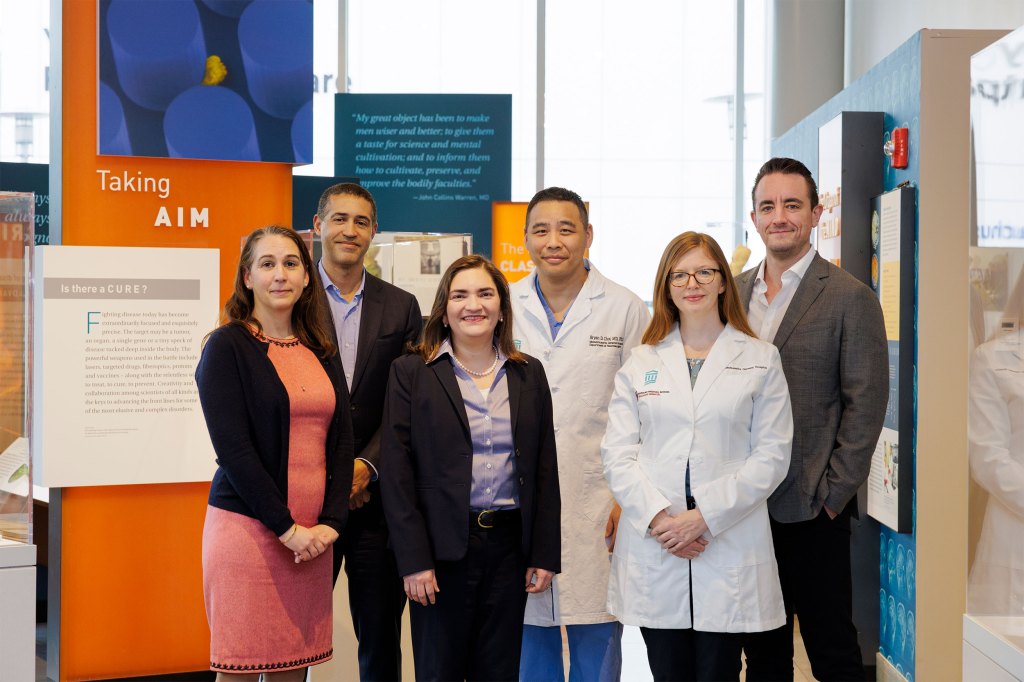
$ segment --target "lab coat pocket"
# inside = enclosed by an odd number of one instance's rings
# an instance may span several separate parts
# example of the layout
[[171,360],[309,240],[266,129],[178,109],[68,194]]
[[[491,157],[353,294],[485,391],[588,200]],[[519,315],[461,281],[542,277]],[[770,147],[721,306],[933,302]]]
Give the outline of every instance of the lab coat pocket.
[[585,468],[582,472],[582,484],[578,490],[579,497],[576,508],[588,519],[595,522],[606,522],[611,511],[613,499],[603,472],[603,466]]
[[581,369],[581,391],[580,395],[584,403],[591,407],[607,409],[614,387],[614,377],[619,367],[619,357],[617,353],[613,356],[603,355],[589,358],[585,369]]
[[707,580],[694,580],[694,612],[700,616],[695,626],[701,629],[723,632],[757,632],[780,627],[785,621],[784,609],[778,575],[769,565],[731,566],[720,568]]

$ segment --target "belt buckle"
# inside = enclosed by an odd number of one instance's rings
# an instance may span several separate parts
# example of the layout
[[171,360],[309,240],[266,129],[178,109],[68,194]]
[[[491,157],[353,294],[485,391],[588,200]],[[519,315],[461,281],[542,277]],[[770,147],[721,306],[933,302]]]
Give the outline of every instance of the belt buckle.
[[477,517],[477,522],[478,526],[485,529],[489,529],[494,527],[494,523],[488,523],[489,521],[493,521],[492,517],[496,510],[487,509],[480,512]]

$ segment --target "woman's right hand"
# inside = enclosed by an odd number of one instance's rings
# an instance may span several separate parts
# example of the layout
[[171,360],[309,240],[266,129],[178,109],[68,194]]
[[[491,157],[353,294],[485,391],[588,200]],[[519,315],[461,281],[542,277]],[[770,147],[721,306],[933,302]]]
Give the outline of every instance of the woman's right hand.
[[278,539],[288,537],[284,545],[295,554],[295,563],[312,560],[324,552],[329,544],[325,542],[309,528],[295,524],[295,530],[287,532]]
[[415,601],[424,606],[431,604],[435,604],[435,594],[440,592],[433,568],[423,571],[411,574],[403,577],[403,583],[406,594],[410,601]]
[[709,541],[702,537],[698,538],[686,546],[677,546],[669,551],[673,555],[683,559],[692,560],[697,559],[706,548]]

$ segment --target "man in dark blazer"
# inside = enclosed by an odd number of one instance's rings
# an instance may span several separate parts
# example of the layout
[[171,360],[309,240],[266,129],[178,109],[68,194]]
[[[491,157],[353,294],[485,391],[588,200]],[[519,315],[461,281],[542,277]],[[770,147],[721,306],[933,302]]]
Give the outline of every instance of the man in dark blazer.
[[763,264],[738,276],[737,285],[754,333],[778,346],[790,391],[795,429],[790,471],[768,501],[775,550],[787,613],[785,627],[746,638],[747,680],[793,680],[793,614],[799,616],[801,633],[816,680],[864,680],[856,629],[852,620],[852,591],[850,557],[850,516],[856,514],[856,491],[867,478],[884,417],[888,396],[888,354],[881,304],[870,288],[812,251],[809,238],[822,213],[814,180],[805,165],[793,159],[773,158],[763,165],[755,181],[751,218],[767,249]]
[[348,524],[334,548],[334,577],[336,582],[343,559],[349,586],[349,604],[358,645],[360,680],[401,680],[400,627],[405,598],[392,551],[388,547],[388,534],[379,493],[380,428],[390,364],[405,352],[407,342],[417,342],[422,325],[419,305],[412,295],[366,272],[363,261],[378,226],[375,200],[367,190],[356,184],[344,183],[331,186],[321,196],[313,226],[322,243],[323,253],[318,269],[326,297],[351,398],[351,412],[356,454]]

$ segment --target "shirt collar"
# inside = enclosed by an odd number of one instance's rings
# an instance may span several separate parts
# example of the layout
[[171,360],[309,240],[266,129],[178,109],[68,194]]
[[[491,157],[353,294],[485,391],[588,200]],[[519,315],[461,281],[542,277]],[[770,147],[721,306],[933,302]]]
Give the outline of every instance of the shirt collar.
[[[333,282],[326,272],[322,259],[318,262],[318,269],[325,291],[329,296],[333,296],[341,300],[345,300],[337,286]],[[366,271],[364,267],[362,274],[361,282],[357,291],[349,303],[360,300],[363,294],[366,278]]]
[[[814,258],[816,252],[813,247],[808,249],[807,253],[802,257],[782,274],[783,278],[788,273],[793,273],[796,277],[798,281],[802,280]],[[758,269],[754,284],[759,284],[764,283],[764,273],[766,265],[766,259],[763,259]]]

